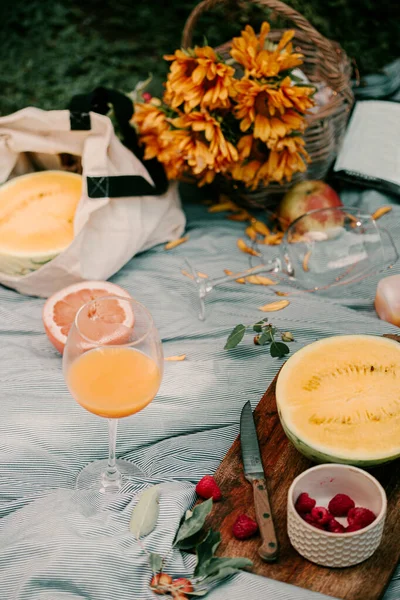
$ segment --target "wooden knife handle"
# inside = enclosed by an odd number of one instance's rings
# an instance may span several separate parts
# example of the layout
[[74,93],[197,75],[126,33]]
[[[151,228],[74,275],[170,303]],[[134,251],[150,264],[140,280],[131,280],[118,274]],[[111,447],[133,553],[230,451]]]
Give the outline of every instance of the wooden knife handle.
[[278,554],[278,544],[273,521],[269,499],[266,481],[265,479],[257,479],[252,481],[256,519],[259,526],[260,533],[262,540],[262,545],[258,548],[258,553],[262,560],[269,562],[277,560]]

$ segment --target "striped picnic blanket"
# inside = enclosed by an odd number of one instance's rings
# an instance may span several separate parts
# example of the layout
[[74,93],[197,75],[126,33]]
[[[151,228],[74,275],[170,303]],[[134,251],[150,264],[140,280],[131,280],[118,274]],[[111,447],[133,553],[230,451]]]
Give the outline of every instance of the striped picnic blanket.
[[[41,319],[43,300],[24,296],[0,287],[0,600],[137,600],[155,598],[148,586],[151,575],[144,553],[129,531],[128,523],[139,492],[150,484],[161,484],[160,513],[156,529],[145,539],[146,550],[168,555],[167,571],[176,577],[190,575],[194,566],[193,556],[169,549],[182,514],[194,501],[194,483],[206,474],[214,472],[238,433],[240,409],[248,399],[254,409],[282,362],[252,344],[251,336],[233,352],[222,349],[227,336],[236,323],[251,323],[259,318],[258,306],[278,298],[266,287],[230,283],[216,289],[207,301],[207,320],[201,323],[197,318],[197,307],[190,281],[180,273],[185,255],[208,276],[221,276],[225,268],[237,271],[248,267],[248,259],[236,248],[236,240],[243,232],[243,224],[226,220],[223,215],[210,215],[205,206],[190,202],[190,196],[185,204],[189,242],[167,253],[161,246],[136,257],[112,279],[150,309],[162,336],[165,355],[187,354],[184,362],[167,362],[161,389],[155,400],[143,411],[120,422],[117,445],[118,456],[135,462],[147,474],[145,479],[132,479],[113,502],[103,506],[101,495],[74,490],[74,481],[81,468],[91,461],[107,457],[107,422],[83,410],[71,397],[64,383],[60,357],[45,337]],[[394,332],[394,327],[377,319],[372,306],[378,275],[322,298],[314,294],[296,294],[287,308],[270,316],[275,326],[292,332],[296,340],[291,351],[315,340],[335,334],[361,333],[378,334]],[[248,573],[239,573],[211,591],[207,597],[213,600],[271,599],[278,600],[309,600],[327,597]],[[361,193],[348,191],[342,197],[345,204],[360,205],[368,211],[396,201],[371,190]],[[400,207],[394,206],[393,211],[381,219],[396,240],[400,240]],[[400,599],[400,569],[386,592],[385,600]],[[271,258],[277,249],[271,246]]]

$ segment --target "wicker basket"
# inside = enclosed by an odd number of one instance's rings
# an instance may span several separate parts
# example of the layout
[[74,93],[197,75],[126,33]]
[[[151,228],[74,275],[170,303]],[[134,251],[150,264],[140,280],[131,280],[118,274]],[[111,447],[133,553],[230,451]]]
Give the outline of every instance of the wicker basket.
[[[279,0],[249,0],[254,3],[271,10],[276,14],[291,20],[296,26],[293,42],[295,51],[304,54],[304,62],[301,69],[312,83],[324,83],[334,91],[329,101],[315,112],[307,116],[308,125],[305,134],[306,148],[311,158],[311,162],[306,172],[295,174],[291,182],[287,184],[273,184],[250,191],[233,182],[221,177],[217,182],[220,190],[230,194],[240,205],[262,208],[267,208],[274,205],[293,183],[305,179],[324,179],[336,155],[342,140],[354,98],[350,82],[351,70],[350,60],[339,44],[324,37],[299,13]],[[194,9],[187,20],[183,33],[182,45],[185,49],[192,45],[192,35],[198,19],[201,14],[219,5],[226,4],[226,0],[203,0]],[[216,49],[224,58],[229,55],[231,40]],[[278,41],[284,30],[275,29],[271,31],[268,37],[273,41]]]

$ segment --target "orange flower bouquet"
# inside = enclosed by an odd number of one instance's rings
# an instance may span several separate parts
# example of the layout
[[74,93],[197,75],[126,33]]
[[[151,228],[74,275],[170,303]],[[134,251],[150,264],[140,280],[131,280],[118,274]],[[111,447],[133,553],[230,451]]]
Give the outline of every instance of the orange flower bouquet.
[[145,159],[157,158],[163,165],[169,179],[196,179],[199,186],[211,183],[219,175],[242,184],[252,190],[273,182],[289,182],[294,172],[305,172],[309,158],[304,146],[303,134],[306,127],[305,115],[313,105],[314,87],[301,81],[292,71],[302,63],[303,56],[293,51],[291,40],[295,33],[290,30],[285,32],[277,45],[266,39],[271,27],[264,21],[259,37],[248,24],[239,37],[233,39],[228,60],[224,60],[209,46],[177,51],[172,55],[165,57],[171,64],[162,100],[157,98],[146,98],[148,102],[136,102],[133,122],[145,147]]

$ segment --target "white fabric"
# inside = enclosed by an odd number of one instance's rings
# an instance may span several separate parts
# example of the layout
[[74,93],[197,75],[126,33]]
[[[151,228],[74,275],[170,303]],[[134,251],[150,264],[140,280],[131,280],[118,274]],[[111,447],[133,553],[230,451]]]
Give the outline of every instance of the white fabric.
[[28,153],[33,153],[36,161],[40,161],[45,168],[57,168],[57,154],[66,153],[81,157],[84,181],[82,194],[75,217],[74,226],[75,237],[73,243],[60,255],[36,271],[20,277],[0,273],[0,283],[25,294],[46,297],[67,285],[86,279],[106,280],[114,274],[136,254],[161,243],[180,237],[185,227],[185,217],[181,207],[176,184],[171,184],[165,195],[133,197],[92,199],[88,197],[84,177],[128,175],[140,175],[151,184],[153,183],[146,169],[136,156],[123,145],[116,136],[110,118],[91,112],[91,131],[70,131],[70,111],[47,111],[29,107],[10,115],[0,118],[0,184],[12,177],[34,170]]

